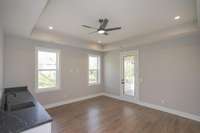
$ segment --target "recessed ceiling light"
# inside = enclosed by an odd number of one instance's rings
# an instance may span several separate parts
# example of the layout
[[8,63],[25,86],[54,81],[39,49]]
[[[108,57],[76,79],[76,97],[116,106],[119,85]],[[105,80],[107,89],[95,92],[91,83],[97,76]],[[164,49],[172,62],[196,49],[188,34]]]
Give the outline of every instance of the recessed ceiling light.
[[99,30],[98,33],[100,34],[104,34],[106,32],[103,30]]
[[175,20],[179,20],[180,18],[180,16],[178,16],[174,17]]
[[50,29],[48,30],[53,30],[53,27],[51,26],[47,27]]
[[101,44],[103,42],[99,40],[98,43]]

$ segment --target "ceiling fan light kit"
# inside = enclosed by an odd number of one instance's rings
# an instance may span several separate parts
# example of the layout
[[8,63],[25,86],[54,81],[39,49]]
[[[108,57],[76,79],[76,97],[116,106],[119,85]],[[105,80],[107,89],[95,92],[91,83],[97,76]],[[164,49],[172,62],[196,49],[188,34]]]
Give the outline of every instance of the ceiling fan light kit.
[[99,30],[98,33],[100,34],[104,34],[106,32],[103,30]]
[[82,25],[83,27],[91,29],[95,29],[96,31],[89,33],[91,34],[92,33],[96,33],[104,35],[108,35],[108,32],[116,30],[120,30],[121,28],[121,27],[107,28],[106,30],[107,25],[109,21],[106,17],[105,19],[99,19],[100,27],[99,28],[91,27],[93,26]]

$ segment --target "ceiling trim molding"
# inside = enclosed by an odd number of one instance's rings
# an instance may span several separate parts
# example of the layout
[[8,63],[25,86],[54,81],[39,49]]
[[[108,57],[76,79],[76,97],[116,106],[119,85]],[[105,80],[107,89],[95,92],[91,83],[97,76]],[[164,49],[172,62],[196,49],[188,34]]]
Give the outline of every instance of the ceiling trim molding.
[[188,23],[190,24],[185,24],[175,27],[173,27],[159,31],[152,33],[147,34],[145,35],[134,37],[121,41],[110,44],[108,44],[104,46],[104,50],[105,52],[107,51],[118,50],[123,48],[124,49],[134,47],[138,47],[139,45],[143,45],[150,44],[156,42],[163,41],[169,39],[178,37],[190,34],[195,32],[200,31],[199,26],[198,28],[197,23]]
[[2,23],[3,26],[6,34],[12,34],[20,36],[29,37],[31,34],[31,32],[35,25],[35,23],[43,10],[47,2],[47,0],[33,1],[22,0],[18,1],[7,0],[3,0],[0,4],[1,8],[0,7],[0,12]]
[[31,37],[30,37],[31,39],[43,41],[53,43],[66,45],[74,47],[82,48],[87,49],[98,51],[103,51],[103,45],[102,45],[92,42],[87,41],[83,39],[80,39],[76,37],[68,35],[64,35],[60,33],[53,31],[53,32],[45,30],[43,30],[35,28],[32,33]]
[[109,44],[105,45],[101,45],[94,42],[90,42],[86,40],[75,37],[68,35],[63,35],[62,33],[58,33],[54,31],[52,32],[48,30],[48,31],[43,29],[43,30],[35,28],[33,32],[32,33],[31,39],[43,41],[53,43],[67,45],[69,46],[81,48],[93,50],[103,52],[116,50],[123,49],[121,48],[126,49],[134,47],[138,47],[139,45],[143,45],[150,44],[156,42],[162,41],[173,38],[177,38],[183,36],[199,31],[200,31],[200,29],[197,24],[197,23],[192,22],[190,23],[184,24],[173,27],[155,32],[144,35],[139,36],[130,38],[124,40]]
[[198,25],[200,28],[200,0],[197,0],[197,4],[196,2],[197,8],[197,15]]
[[46,0],[46,3],[41,11],[40,15],[39,15],[34,24],[30,33],[30,37],[32,35],[37,24],[43,13],[46,9],[50,2],[50,0]]

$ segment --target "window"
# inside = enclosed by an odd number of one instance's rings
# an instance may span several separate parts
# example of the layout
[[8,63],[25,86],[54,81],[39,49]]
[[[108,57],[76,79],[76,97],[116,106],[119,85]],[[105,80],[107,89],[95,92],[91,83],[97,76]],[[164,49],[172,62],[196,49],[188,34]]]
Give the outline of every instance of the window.
[[60,78],[59,60],[59,56],[60,52],[58,50],[54,50],[42,48],[37,48],[36,56],[37,62],[36,60],[37,65],[36,74],[36,83],[37,91],[46,91],[59,89],[60,81],[58,80],[60,80],[59,76]]
[[100,56],[93,55],[89,55],[88,57],[89,63],[89,70],[88,74],[89,72],[89,76],[88,79],[89,77],[88,84],[91,85],[100,84]]

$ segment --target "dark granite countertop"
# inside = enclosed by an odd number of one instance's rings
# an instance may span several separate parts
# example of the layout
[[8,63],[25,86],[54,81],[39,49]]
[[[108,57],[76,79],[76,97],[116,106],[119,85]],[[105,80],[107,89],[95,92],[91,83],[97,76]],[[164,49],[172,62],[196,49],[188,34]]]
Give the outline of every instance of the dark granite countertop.
[[[0,133],[19,133],[26,130],[51,122],[52,120],[51,116],[49,115],[40,103],[36,100],[35,99],[28,90],[28,89],[23,90],[25,91],[16,91],[16,97],[11,96],[10,95],[8,99],[9,103],[14,104],[27,101],[31,101],[34,102],[35,106],[19,110],[15,111],[3,111],[3,109],[0,110]],[[11,90],[14,91],[13,89],[20,89],[18,88],[10,88],[6,90],[5,89],[4,94]],[[5,100],[3,100],[3,104],[1,105],[3,105]],[[4,96],[3,96],[3,99],[6,97]]]

